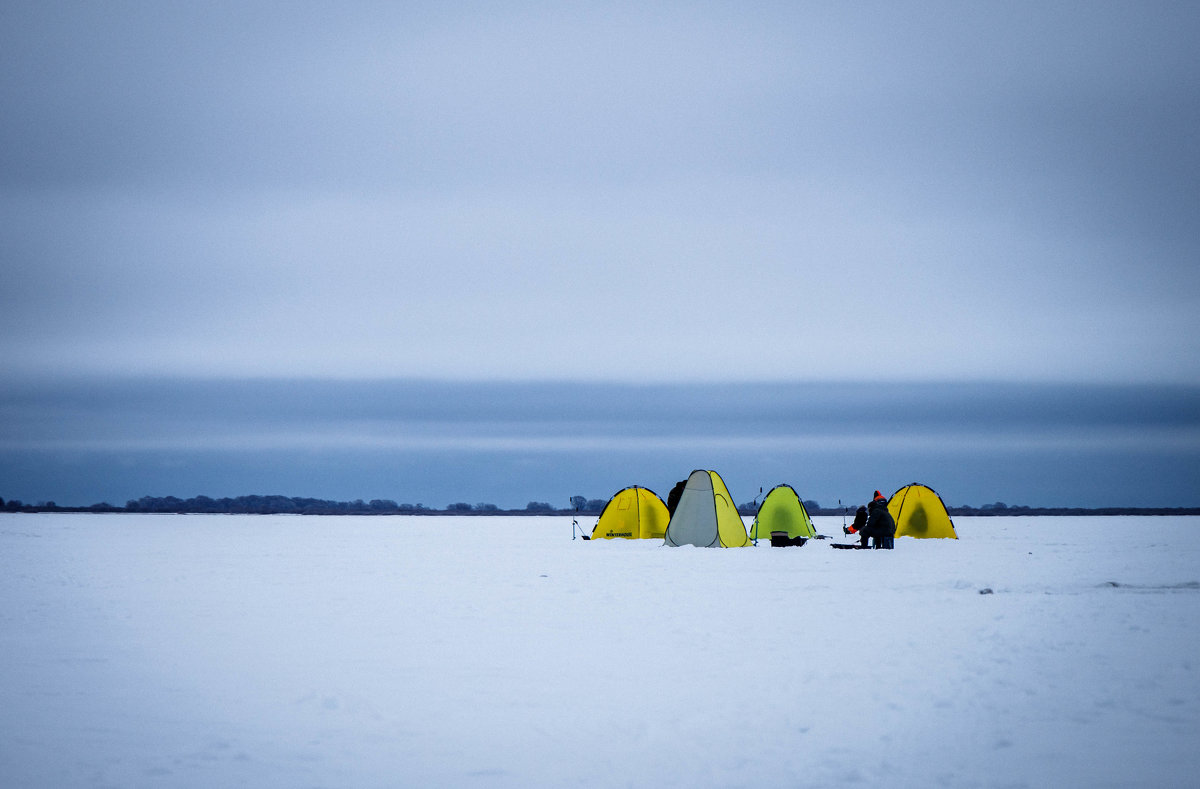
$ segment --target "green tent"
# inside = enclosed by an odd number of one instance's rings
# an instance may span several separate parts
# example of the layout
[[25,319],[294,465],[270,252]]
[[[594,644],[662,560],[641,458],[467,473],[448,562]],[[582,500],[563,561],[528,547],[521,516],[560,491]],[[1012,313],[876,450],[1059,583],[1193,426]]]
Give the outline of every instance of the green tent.
[[810,539],[816,536],[815,528],[798,494],[790,485],[780,484],[769,491],[758,511],[750,530],[750,537],[755,540],[762,539],[771,539],[773,533],[786,533],[788,539],[794,542],[799,538]]

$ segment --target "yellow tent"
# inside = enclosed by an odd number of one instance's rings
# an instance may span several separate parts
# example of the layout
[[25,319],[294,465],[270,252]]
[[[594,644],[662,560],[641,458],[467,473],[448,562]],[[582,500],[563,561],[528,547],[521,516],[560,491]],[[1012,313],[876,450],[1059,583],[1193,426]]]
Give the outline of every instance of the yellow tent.
[[601,514],[592,532],[591,539],[606,538],[663,538],[669,518],[669,513],[664,503],[654,492],[644,488],[633,486],[621,490],[610,499]]
[[717,471],[695,470],[689,477],[667,527],[664,542],[670,546],[693,545],[704,547],[739,547],[752,545],[745,526],[723,481]]
[[896,491],[889,500],[888,509],[896,524],[896,537],[907,536],[918,538],[958,538],[947,510],[939,495],[929,487],[914,482]]

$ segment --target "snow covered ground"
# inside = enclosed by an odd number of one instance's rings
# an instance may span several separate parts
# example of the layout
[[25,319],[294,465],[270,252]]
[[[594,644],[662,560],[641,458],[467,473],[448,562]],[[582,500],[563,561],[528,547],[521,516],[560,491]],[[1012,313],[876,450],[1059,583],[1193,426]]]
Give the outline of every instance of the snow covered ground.
[[[894,552],[836,551],[816,540],[801,548],[671,549],[650,541],[572,541],[570,518],[202,516],[0,514],[0,787],[456,787],[1195,786],[1200,784],[1200,518],[959,518],[960,541],[900,539]],[[840,537],[841,518],[817,518],[818,530]]]

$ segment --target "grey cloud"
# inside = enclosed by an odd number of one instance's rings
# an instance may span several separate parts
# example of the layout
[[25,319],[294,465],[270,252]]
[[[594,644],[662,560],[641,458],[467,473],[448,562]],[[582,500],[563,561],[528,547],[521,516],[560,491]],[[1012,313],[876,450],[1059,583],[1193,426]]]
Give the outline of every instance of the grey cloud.
[[[766,4],[747,9],[714,4],[638,5],[233,4],[176,5],[7,3],[0,13],[0,220],[5,223],[0,349],[18,370],[87,369],[150,373],[734,380],[763,353],[790,360],[783,377],[982,378],[1193,382],[1200,373],[1196,289],[1197,79],[1192,49],[1199,16],[1191,4]],[[710,344],[702,362],[679,352],[699,336]]]
[[509,507],[562,494],[598,497],[635,482],[662,491],[693,467],[716,467],[746,501],[757,487],[788,481],[820,501],[852,500],[867,489],[921,480],[960,502],[1114,506],[1190,506],[1200,471],[1200,394],[1195,387],[839,384],[665,385],[403,381],[146,380],[78,379],[6,384],[0,389],[0,467],[6,479],[4,497],[80,503],[153,495],[237,495],[267,492],[347,498],[383,497],[442,504],[452,500],[493,501]]

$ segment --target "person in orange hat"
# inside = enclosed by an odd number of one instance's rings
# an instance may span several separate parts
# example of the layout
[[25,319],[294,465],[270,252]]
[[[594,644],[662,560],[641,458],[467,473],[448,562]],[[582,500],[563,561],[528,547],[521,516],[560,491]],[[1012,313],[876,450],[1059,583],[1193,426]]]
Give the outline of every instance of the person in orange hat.
[[867,506],[867,520],[861,531],[861,546],[866,547],[868,537],[873,539],[875,548],[892,549],[894,545],[894,537],[896,529],[896,524],[887,507],[888,500],[879,490],[875,490],[873,499]]

